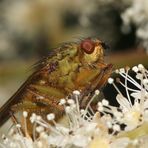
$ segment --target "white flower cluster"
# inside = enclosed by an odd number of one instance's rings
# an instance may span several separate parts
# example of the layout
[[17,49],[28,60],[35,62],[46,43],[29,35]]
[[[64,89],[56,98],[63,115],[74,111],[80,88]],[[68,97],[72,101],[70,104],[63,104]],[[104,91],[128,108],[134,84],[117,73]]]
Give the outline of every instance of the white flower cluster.
[[[110,106],[107,100],[102,100],[101,104],[100,102],[98,103],[99,107],[99,111],[106,113],[110,113],[114,116],[115,120],[113,120],[114,122],[126,125],[125,130],[131,130],[144,123],[148,121],[148,76],[148,71],[144,68],[142,64],[137,65],[139,66],[135,66],[131,69],[136,73],[136,79],[140,81],[140,83],[139,83],[128,74],[128,73],[130,69],[129,68],[116,70],[116,73],[120,74],[120,76],[124,78],[125,82],[124,83],[118,79],[117,78],[117,82],[121,84],[125,89],[126,93],[126,98],[122,93],[117,87],[112,78],[109,78],[108,81],[110,84],[114,84],[113,85],[118,92],[116,99],[120,106],[118,107],[116,107]],[[136,87],[133,89],[126,85],[130,83],[132,86]]]
[[122,18],[124,23],[123,28],[124,28],[123,31],[128,31],[129,29],[130,24],[134,24],[136,27],[136,33],[137,39],[138,37],[141,41],[143,46],[146,48],[148,54],[148,47],[147,49],[148,45],[148,1],[146,0],[132,0],[131,3],[131,4],[121,15]]
[[[148,144],[148,79],[148,72],[141,63],[137,66],[134,66],[131,71],[129,67],[120,69],[115,71],[121,78],[117,78],[117,82],[112,78],[108,78],[108,83],[114,86],[118,93],[116,97],[117,102],[120,103],[118,107],[110,105],[108,100],[104,99],[96,105],[96,110],[92,110],[92,103],[94,99],[99,95],[99,91],[97,89],[85,108],[81,109],[80,106],[79,101],[81,98],[81,93],[77,90],[73,92],[72,98],[66,98],[60,100],[59,105],[64,107],[65,113],[65,120],[67,124],[60,123],[55,121],[55,115],[52,113],[48,113],[47,118],[48,122],[44,120],[41,116],[34,114],[30,117],[30,120],[33,125],[33,135],[34,136],[30,137],[27,130],[27,122],[25,121],[29,114],[24,110],[23,114],[25,125],[23,125],[25,128],[25,133],[21,131],[21,125],[18,124],[11,128],[8,135],[3,135],[3,141],[0,145],[3,148],[65,148],[95,148],[102,147],[102,144],[106,148],[111,148],[142,147],[146,147]],[[121,85],[125,90],[126,94],[123,95],[123,92],[119,90],[117,83]],[[135,79],[129,75],[129,71],[135,73]],[[123,82],[122,77],[124,80]]]

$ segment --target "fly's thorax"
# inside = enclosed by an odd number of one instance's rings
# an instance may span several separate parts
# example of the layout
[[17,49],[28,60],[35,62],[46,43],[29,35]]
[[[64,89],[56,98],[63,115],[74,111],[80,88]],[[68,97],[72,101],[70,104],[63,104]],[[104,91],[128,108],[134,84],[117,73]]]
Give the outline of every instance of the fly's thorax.
[[[62,50],[56,54],[55,58],[51,59],[57,61],[58,65],[56,69],[51,73],[48,76],[48,80],[50,84],[64,90],[65,91],[71,92],[72,90],[79,89],[83,89],[91,83],[95,77],[99,75],[100,71],[103,69],[102,64],[104,67],[104,50],[99,40],[91,40],[87,39],[82,43],[76,43],[68,45],[66,45],[64,50]],[[89,52],[85,51],[86,50],[81,48],[89,48]],[[88,44],[86,45],[81,46],[83,45],[82,44]],[[56,59],[57,57],[61,57],[57,59]]]
[[76,89],[74,83],[75,76],[78,70],[78,67],[81,65],[78,59],[77,50],[78,52],[77,46],[76,45],[70,46],[70,48],[60,52],[61,53],[56,53],[62,55],[62,58],[57,60],[57,68],[48,75],[48,82],[49,82],[51,86],[55,86],[60,89],[66,91],[68,91]]

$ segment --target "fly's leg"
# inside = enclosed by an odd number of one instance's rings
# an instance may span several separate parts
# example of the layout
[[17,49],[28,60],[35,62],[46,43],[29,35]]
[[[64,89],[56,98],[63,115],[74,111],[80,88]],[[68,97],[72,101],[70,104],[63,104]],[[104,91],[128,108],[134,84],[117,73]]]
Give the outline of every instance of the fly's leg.
[[[10,117],[13,123],[16,127],[17,133],[18,133],[23,136],[24,136],[24,134],[23,129],[19,123],[19,122],[12,111],[9,112],[10,116]],[[26,135],[26,134],[25,133],[25,135]]]

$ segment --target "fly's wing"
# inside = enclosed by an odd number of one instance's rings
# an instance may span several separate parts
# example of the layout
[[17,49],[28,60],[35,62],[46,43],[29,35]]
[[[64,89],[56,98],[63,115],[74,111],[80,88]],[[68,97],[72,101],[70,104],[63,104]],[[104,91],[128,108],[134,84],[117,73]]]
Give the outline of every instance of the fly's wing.
[[22,96],[27,86],[33,81],[34,77],[35,74],[32,74],[27,80],[18,90],[4,105],[0,108],[0,126],[2,126],[10,117],[11,107],[16,104],[20,102],[22,98]]
[[[56,53],[52,53],[52,54],[38,62],[35,66],[36,71],[29,77],[26,81],[11,98],[0,108],[0,126],[1,126],[9,119],[11,115],[10,114],[13,110],[13,105],[15,109],[16,108],[14,112],[16,111],[17,107],[21,109],[25,109],[29,108],[28,103],[29,101],[30,107],[31,110],[33,107],[37,109],[35,110],[40,110],[41,107],[41,110],[44,102],[49,105],[53,104],[51,103],[49,98],[44,100],[35,102],[38,99],[34,100],[33,100],[34,95],[32,94],[41,94],[41,97],[45,92],[45,95],[51,96],[55,95],[55,97],[63,97],[61,93],[56,93],[57,90],[52,87],[46,87],[51,85],[49,84],[48,83],[48,77],[52,71],[54,71],[56,68],[56,61],[55,63],[51,63],[52,60],[49,61],[50,58],[51,60],[51,56],[54,60],[54,55],[55,57]],[[47,83],[47,84],[46,86],[42,85],[40,85],[40,82],[44,79],[45,79],[45,83]],[[38,91],[38,93],[35,92]],[[27,106],[26,104],[27,101]],[[57,50],[59,50],[58,48]],[[44,107],[45,109],[45,106]],[[47,109],[47,106],[46,107]]]
[[[39,74],[42,68],[44,68],[46,65],[46,60],[50,58],[56,54],[53,50],[49,56],[44,58],[40,61],[35,64],[33,68],[37,70],[25,81],[25,82],[9,100],[0,108],[0,126],[1,126],[9,119],[11,115],[10,114],[11,111],[12,113],[11,108],[12,106],[18,104],[23,99],[22,97],[25,92],[26,92],[27,86],[35,82],[36,81],[38,81]],[[61,49],[56,49],[59,50]]]

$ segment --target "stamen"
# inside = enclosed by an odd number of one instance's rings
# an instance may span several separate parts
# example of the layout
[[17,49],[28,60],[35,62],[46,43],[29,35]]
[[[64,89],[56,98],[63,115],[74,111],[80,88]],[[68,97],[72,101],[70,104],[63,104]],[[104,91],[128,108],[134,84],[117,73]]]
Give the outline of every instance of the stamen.
[[144,66],[142,64],[138,64],[138,68],[141,72],[142,71],[144,70]]
[[126,72],[125,85],[126,87],[125,88],[127,96],[127,98],[130,104],[131,107],[132,105],[132,104],[129,94],[127,87],[127,82],[128,70]]
[[136,73],[139,71],[139,70],[137,66],[135,66],[131,69]]
[[90,105],[94,99],[99,93],[98,89],[96,92],[92,97],[88,103],[85,109],[85,114],[82,116],[85,117],[86,113],[87,115],[88,109]]
[[34,122],[33,127],[33,138],[34,142],[36,139],[36,128],[37,124],[38,123]]
[[129,87],[125,85],[120,81],[119,83],[125,88],[125,87],[130,91],[138,93],[140,91],[135,89],[129,88]]
[[50,121],[55,119],[55,115],[52,113],[51,113],[47,115],[47,119]]
[[113,125],[113,130],[119,132],[121,130],[119,125],[118,124],[114,124],[116,125]]
[[141,85],[138,84],[133,78],[128,75],[126,76],[125,74],[121,73],[119,73],[122,77],[126,79],[138,88],[141,89]]
[[80,108],[79,105],[79,98],[80,92],[76,90],[77,91],[73,91],[74,97],[75,95],[76,105],[78,113],[80,113],[79,108]]

